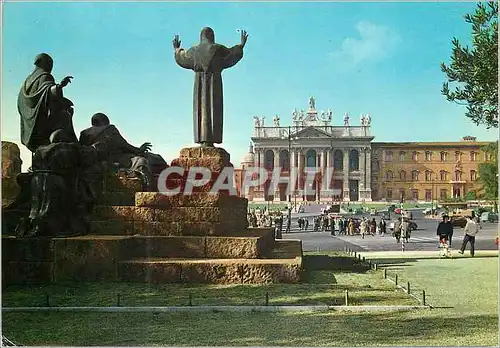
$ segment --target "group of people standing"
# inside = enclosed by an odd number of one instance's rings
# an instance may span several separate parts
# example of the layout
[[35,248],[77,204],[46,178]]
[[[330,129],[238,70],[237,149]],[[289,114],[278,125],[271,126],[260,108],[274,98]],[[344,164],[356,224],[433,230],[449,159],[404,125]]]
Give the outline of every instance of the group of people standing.
[[[450,250],[452,243],[452,238],[454,230],[453,225],[448,215],[443,215],[443,221],[438,224],[437,230],[437,234],[439,237],[440,246],[442,249],[442,256],[450,256]],[[460,249],[458,253],[463,254],[468,244],[470,243],[470,253],[472,257],[474,257],[475,251],[475,238],[480,229],[482,228],[479,223],[475,216],[466,217],[467,221],[464,230],[465,235]]]
[[387,228],[387,224],[384,218],[380,218],[382,219],[377,223],[374,217],[371,221],[364,217],[361,222],[360,225],[360,233],[363,239],[366,234],[369,234],[373,236],[376,234],[383,236],[385,235]]

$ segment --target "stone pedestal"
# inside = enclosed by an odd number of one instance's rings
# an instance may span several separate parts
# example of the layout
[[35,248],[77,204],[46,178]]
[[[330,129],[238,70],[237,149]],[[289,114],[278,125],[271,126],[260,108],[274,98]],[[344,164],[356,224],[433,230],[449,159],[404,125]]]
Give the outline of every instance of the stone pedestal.
[[225,168],[231,167],[229,155],[223,148],[190,148],[181,150],[181,155],[172,162],[172,166],[181,167],[185,173],[169,183],[185,187],[188,169],[195,166],[202,166],[213,171],[211,180],[205,189],[191,194],[166,195],[159,192],[142,192],[139,178],[116,175],[105,178],[103,182],[102,205],[97,206],[92,217],[92,235],[64,238],[18,238],[4,237],[2,242],[3,260],[3,283],[86,281],[129,281],[159,283],[261,283],[295,282],[299,280],[302,264],[302,248],[300,240],[275,240],[273,228],[248,228],[247,215],[248,200],[225,192],[212,193],[208,192]]
[[[188,177],[189,171],[192,168],[200,167],[208,169],[211,173],[210,179],[205,185],[193,187],[192,192],[209,192],[222,174],[223,183],[229,184],[232,188],[234,180],[234,168],[230,161],[230,155],[222,148],[206,147],[194,147],[190,148],[185,148],[180,151],[180,156],[172,161],[171,167],[180,167],[184,169],[183,175],[175,174],[170,174],[166,181],[166,189],[173,189],[180,188],[180,192],[184,193]],[[218,193],[228,194],[235,193],[235,188],[233,193],[228,190],[217,190]],[[198,176],[194,179],[198,180],[202,178]]]

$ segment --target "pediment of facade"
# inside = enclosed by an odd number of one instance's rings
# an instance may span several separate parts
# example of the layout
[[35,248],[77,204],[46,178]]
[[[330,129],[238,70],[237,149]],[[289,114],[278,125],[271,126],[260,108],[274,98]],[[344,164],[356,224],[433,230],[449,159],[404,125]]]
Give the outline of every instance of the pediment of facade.
[[331,138],[331,135],[321,130],[314,127],[308,127],[294,134],[294,136],[302,138]]

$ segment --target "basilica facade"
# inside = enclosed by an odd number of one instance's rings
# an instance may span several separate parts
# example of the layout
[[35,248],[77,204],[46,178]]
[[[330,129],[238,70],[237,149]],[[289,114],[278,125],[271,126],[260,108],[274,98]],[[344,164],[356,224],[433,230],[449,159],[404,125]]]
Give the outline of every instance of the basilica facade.
[[[410,142],[404,143],[374,142],[374,137],[371,133],[371,117],[367,114],[355,119],[346,113],[338,124],[333,124],[332,110],[317,110],[315,98],[311,97],[307,109],[293,110],[291,125],[282,125],[277,114],[268,125],[264,117],[254,117],[254,127],[249,152],[241,162],[242,168],[237,170],[235,175],[239,194],[246,197],[251,201],[297,202],[304,201],[389,201],[412,200],[418,201],[443,200],[450,198],[464,198],[469,194],[480,190],[477,180],[479,163],[490,160],[483,149],[487,142],[478,142],[472,137],[465,137],[459,142]],[[286,178],[296,171],[298,174],[295,186],[288,190],[286,184],[280,184],[270,190],[271,178],[259,186],[245,190],[240,186],[245,170],[250,167],[265,168],[270,174],[276,168],[280,168],[280,178]],[[316,173],[313,180],[306,180],[306,175],[313,167]]]
[[[265,118],[254,117],[254,131],[251,139],[253,143],[253,163],[249,163],[248,155],[242,166],[256,166],[271,171],[276,167],[281,168],[281,176],[290,176],[290,168],[297,168],[299,175],[296,186],[293,190],[286,190],[286,185],[279,185],[274,192],[268,192],[269,180],[251,193],[248,198],[255,201],[284,201],[288,200],[301,201],[336,200],[371,201],[371,143],[374,138],[370,131],[371,120],[369,115],[362,116],[356,125],[349,115],[345,114],[341,125],[332,124],[332,110],[321,111],[317,110],[315,99],[311,96],[307,110],[294,110],[292,114],[292,124],[288,126],[281,126],[279,117],[275,116],[271,124],[265,125]],[[319,168],[318,172],[312,183],[306,183],[305,176],[308,168]],[[333,168],[333,174],[327,183],[326,168]]]

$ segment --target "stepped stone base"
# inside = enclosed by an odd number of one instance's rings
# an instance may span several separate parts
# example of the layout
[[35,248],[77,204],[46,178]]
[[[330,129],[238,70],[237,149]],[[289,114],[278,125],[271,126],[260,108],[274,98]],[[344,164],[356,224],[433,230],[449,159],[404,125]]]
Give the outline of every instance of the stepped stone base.
[[268,229],[267,233],[261,233],[257,236],[243,237],[157,237],[131,236],[86,236],[82,237],[30,239],[3,238],[2,249],[3,282],[7,284],[26,283],[48,283],[66,281],[132,281],[160,283],[254,283],[295,282],[299,280],[302,260],[300,241],[277,241],[269,251],[269,235],[272,231]]
[[210,188],[224,168],[232,167],[229,154],[222,148],[184,148],[179,158],[172,162],[172,166],[181,166],[184,170],[184,175],[172,180],[178,180],[184,189],[188,170],[195,165],[212,169],[212,178],[205,188],[194,194],[169,196],[156,192],[142,192],[141,182],[139,178],[119,174],[108,176],[97,182],[102,182],[101,205],[95,208],[92,218],[92,235],[61,238],[19,238],[2,236],[2,277],[4,284],[19,283],[48,283],[70,281],[121,281],[163,283],[258,283],[297,282],[300,277],[302,262],[302,249],[300,241],[275,241],[273,228],[248,228],[247,215],[248,202],[245,198],[229,195],[229,192],[209,193],[204,190]]

